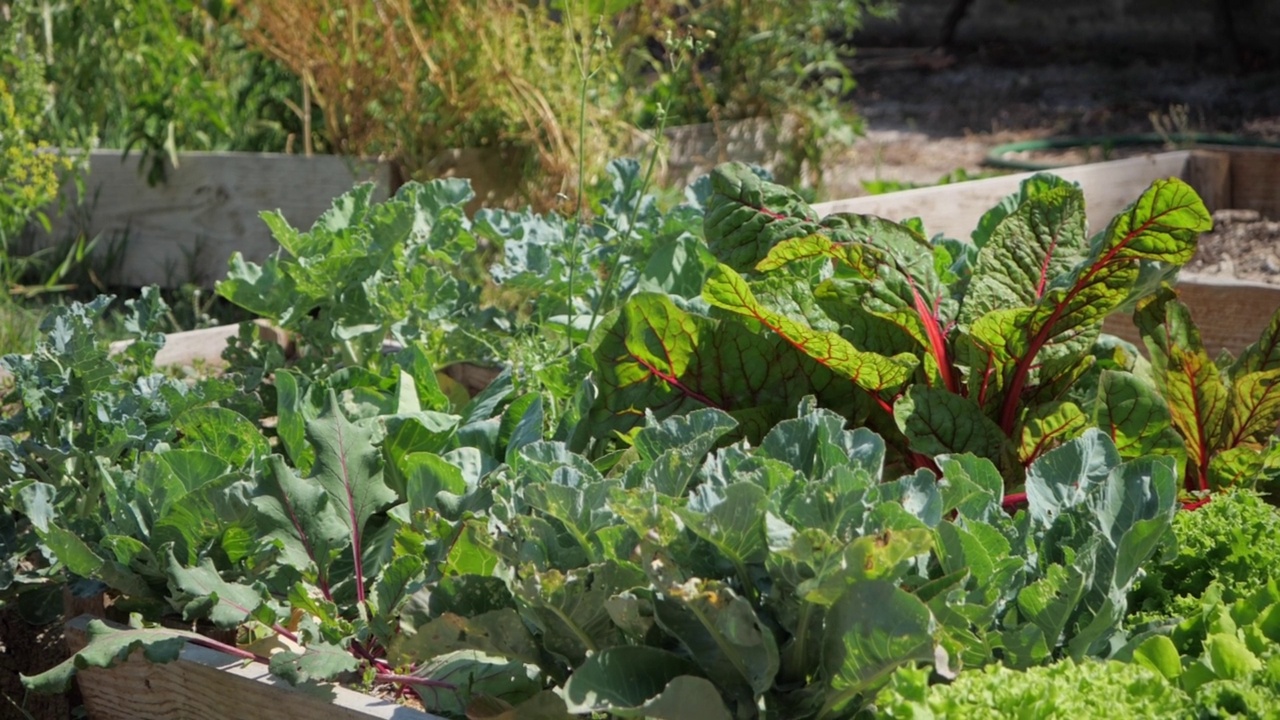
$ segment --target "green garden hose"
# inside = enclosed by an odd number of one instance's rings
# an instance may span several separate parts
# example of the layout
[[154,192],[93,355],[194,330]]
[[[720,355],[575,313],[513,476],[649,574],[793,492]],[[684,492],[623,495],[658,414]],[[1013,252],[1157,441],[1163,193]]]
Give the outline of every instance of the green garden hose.
[[1140,134],[1097,136],[1063,137],[1024,141],[1003,144],[990,149],[982,164],[992,167],[1025,171],[1049,170],[1062,166],[1027,160],[1010,159],[1004,156],[1018,152],[1099,146],[1105,148],[1141,145],[1163,145],[1169,142],[1179,146],[1192,145],[1219,145],[1267,148],[1280,148],[1280,142],[1246,138],[1234,135],[1193,133],[1164,135],[1155,133]]

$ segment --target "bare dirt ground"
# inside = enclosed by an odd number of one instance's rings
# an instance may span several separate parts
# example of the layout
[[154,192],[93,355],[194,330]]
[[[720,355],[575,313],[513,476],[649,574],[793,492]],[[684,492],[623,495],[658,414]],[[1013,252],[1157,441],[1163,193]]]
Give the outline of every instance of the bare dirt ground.
[[[980,48],[953,53],[894,48],[861,50],[853,66],[858,85],[850,101],[866,123],[866,135],[827,167],[825,195],[833,198],[866,195],[880,183],[932,184],[960,169],[971,176],[995,171],[982,163],[989,150],[1003,143],[1060,136],[1105,135],[1169,132],[1230,134],[1257,140],[1280,141],[1280,68],[1256,68],[1244,74],[1214,60],[1169,58],[1132,60],[1063,58]],[[1219,213],[1217,231],[1201,238],[1202,252],[1187,270],[1280,283],[1280,224],[1252,213]],[[1158,146],[1120,149],[1103,157],[1098,150],[1041,153],[1039,159],[1068,165],[1166,149]]]

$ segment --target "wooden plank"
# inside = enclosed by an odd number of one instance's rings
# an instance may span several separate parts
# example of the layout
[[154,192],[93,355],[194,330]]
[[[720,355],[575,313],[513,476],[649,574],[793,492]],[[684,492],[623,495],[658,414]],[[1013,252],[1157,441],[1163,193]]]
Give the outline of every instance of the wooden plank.
[[1231,162],[1231,208],[1258,210],[1267,219],[1280,220],[1280,150],[1262,149],[1234,149],[1230,152]]
[[[443,720],[436,716],[337,686],[328,687],[322,692],[290,686],[286,681],[273,677],[261,663],[246,664],[242,659],[210,649],[189,644],[182,650],[180,660],[159,665],[147,662],[138,650],[124,663],[110,670],[92,669],[79,670],[77,680],[91,720],[223,720],[230,717],[246,720],[372,720]],[[67,644],[73,652],[85,646],[89,616],[80,616],[66,625]]]
[[[168,182],[152,188],[138,172],[136,153],[125,159],[119,151],[92,151],[85,183],[87,207],[58,216],[50,235],[40,235],[24,250],[31,251],[61,242],[83,227],[90,237],[101,235],[97,255],[102,260],[115,253],[120,262],[102,278],[108,283],[135,286],[154,284],[172,288],[191,281],[207,286],[225,276],[228,257],[237,249],[248,259],[261,263],[277,246],[258,214],[265,210],[279,210],[293,226],[307,228],[330,206],[332,199],[352,188],[358,182],[369,180],[378,183],[377,199],[388,197],[392,174],[388,163],[354,163],[344,157],[245,153],[180,153],[178,167],[168,167]],[[74,189],[64,186],[64,197],[75,202]]]
[[[192,366],[198,362],[210,367],[219,367],[223,365],[221,354],[226,347],[228,339],[239,334],[239,323],[170,334],[165,335],[165,344],[156,354],[154,362],[156,368]],[[275,342],[288,350],[290,339],[285,331],[272,325],[268,321],[260,319],[253,321],[257,326],[259,338],[267,342]],[[133,340],[124,340],[111,343],[108,350],[111,355],[119,354],[132,344]],[[0,367],[0,382],[7,382],[11,376],[7,369]]]
[[1210,212],[1237,207],[1233,204],[1232,165],[1233,152],[1194,150],[1189,158],[1184,179],[1196,190]]
[[[993,178],[817,204],[813,207],[821,216],[842,212],[876,215],[894,220],[921,216],[929,234],[941,233],[950,237],[967,240],[983,214],[1003,197],[1016,191],[1021,182],[1036,173],[1022,173]],[[1184,176],[1191,151],[1176,151],[1093,164],[1054,169],[1052,173],[1081,184],[1084,191],[1091,234],[1101,231],[1111,219],[1139,196],[1153,180]]]
[[[1249,345],[1257,341],[1268,325],[1271,317],[1280,306],[1280,286],[1185,273],[1180,275],[1176,290],[1180,299],[1189,309],[1193,319],[1200,332],[1202,341],[1211,358],[1216,358],[1223,348],[1237,355]],[[1104,331],[1133,342],[1146,352],[1130,316],[1113,316],[1104,323]]]
[[[222,363],[221,355],[229,339],[239,334],[239,323],[170,334],[165,336],[165,344],[156,354],[154,363],[157,368],[176,366],[190,366],[198,362],[214,367],[220,367]],[[266,342],[275,342],[283,347],[287,347],[288,339],[284,331],[273,326],[267,320],[255,320],[259,337]],[[124,351],[134,340],[114,341],[110,346],[110,353],[114,355]]]

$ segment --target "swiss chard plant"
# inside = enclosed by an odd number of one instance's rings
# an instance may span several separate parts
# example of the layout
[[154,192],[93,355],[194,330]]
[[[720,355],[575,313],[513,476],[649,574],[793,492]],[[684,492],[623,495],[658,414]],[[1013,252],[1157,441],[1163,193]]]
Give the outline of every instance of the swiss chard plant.
[[1209,214],[1192,188],[1177,179],[1158,180],[1099,234],[1088,236],[1081,189],[1051,175],[1037,175],[983,216],[969,243],[943,238],[927,239],[919,224],[844,213],[821,218],[793,192],[761,179],[739,164],[717,168],[705,209],[705,238],[718,263],[707,273],[700,297],[641,292],[630,299],[601,337],[595,357],[601,390],[591,418],[601,432],[628,433],[641,421],[643,408],[663,416],[700,407],[719,407],[740,420],[747,435],[758,439],[807,393],[851,420],[884,434],[895,459],[909,467],[927,466],[935,454],[972,453],[996,463],[1010,491],[1021,486],[1028,466],[1051,449],[1095,426],[1105,430],[1126,458],[1158,452],[1180,458],[1186,453],[1166,404],[1150,381],[1134,371],[1137,353],[1100,332],[1107,315],[1131,308],[1194,255],[1198,234],[1211,228]]
[[1187,307],[1166,287],[1141,303],[1135,319],[1151,356],[1155,381],[1171,413],[1172,425],[1184,440],[1187,453],[1186,484],[1189,490],[1217,490],[1238,485],[1251,485],[1262,479],[1265,469],[1280,463],[1280,447],[1274,435],[1280,422],[1280,310],[1275,314],[1260,339],[1235,359],[1225,352],[1214,360],[1202,343]]

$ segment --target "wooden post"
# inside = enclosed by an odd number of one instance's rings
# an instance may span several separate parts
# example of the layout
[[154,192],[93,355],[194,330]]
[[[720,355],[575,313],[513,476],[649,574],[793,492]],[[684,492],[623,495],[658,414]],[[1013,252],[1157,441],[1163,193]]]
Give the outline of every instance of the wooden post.
[[1210,212],[1237,206],[1233,204],[1232,161],[1233,153],[1216,151],[1196,150],[1191,152],[1187,165],[1185,179],[1198,193]]

